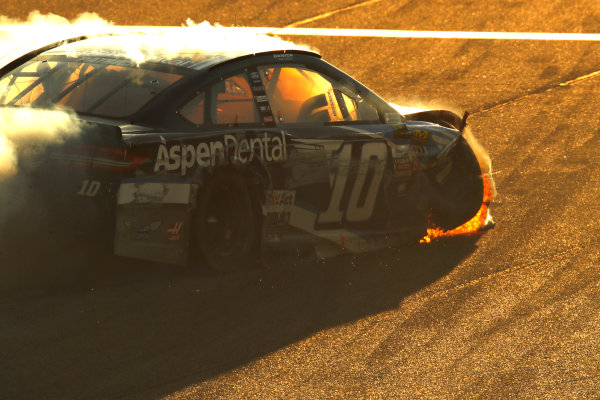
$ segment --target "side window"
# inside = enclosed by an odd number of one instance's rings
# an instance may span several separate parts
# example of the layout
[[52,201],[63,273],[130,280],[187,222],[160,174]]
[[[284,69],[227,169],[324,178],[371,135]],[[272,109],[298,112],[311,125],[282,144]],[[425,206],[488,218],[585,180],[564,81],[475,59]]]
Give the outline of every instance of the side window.
[[70,93],[74,96],[65,96],[59,103],[75,108],[85,104],[84,109],[93,113],[106,116],[123,116],[132,114],[149,101],[156,95],[181,78],[180,75],[137,68],[131,68],[111,65],[101,70],[86,80],[85,84],[80,85]]
[[217,82],[212,85],[210,89],[211,97],[211,118],[213,123],[218,124],[231,124],[256,123],[261,122],[254,101],[253,94],[245,74],[239,74]]
[[204,122],[205,98],[205,93],[201,91],[198,95],[193,98],[188,102],[179,110],[179,114],[190,122],[196,125],[202,125]]
[[39,99],[45,92],[46,87],[52,80],[50,76],[57,70],[61,69],[64,64],[60,64],[56,62],[36,61],[25,66],[12,75],[5,78],[0,82],[0,104],[28,105],[33,103]]
[[278,67],[264,67],[259,69],[272,110],[279,123],[315,123],[349,121],[373,121],[378,120],[378,111],[349,89],[319,73],[305,67],[295,66]]
[[121,117],[135,113],[156,96],[183,77],[184,75],[112,64],[112,59],[99,57],[97,62],[84,62],[66,58],[62,61],[44,60],[40,61],[36,60],[30,61],[14,70],[0,81],[0,104],[20,106],[47,107],[55,105],[71,108],[78,112],[87,113],[110,117]]

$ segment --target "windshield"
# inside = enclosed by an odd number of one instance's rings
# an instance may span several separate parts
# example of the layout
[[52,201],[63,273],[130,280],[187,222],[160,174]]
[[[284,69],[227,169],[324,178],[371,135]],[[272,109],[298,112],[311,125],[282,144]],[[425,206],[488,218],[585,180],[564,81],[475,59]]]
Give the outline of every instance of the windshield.
[[132,115],[157,95],[182,78],[182,74],[145,69],[137,66],[129,60],[107,57],[88,57],[84,60],[57,56],[52,56],[45,58],[37,58],[20,66],[0,79],[0,106],[25,106],[51,108],[56,106],[71,108],[78,112],[114,118]]

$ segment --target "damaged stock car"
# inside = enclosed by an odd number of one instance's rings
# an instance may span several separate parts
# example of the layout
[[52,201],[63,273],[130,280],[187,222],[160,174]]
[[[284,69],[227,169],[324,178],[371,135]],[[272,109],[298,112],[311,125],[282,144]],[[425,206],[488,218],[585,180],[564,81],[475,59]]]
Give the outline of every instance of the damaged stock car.
[[67,109],[74,112],[82,131],[57,143],[46,143],[37,151],[19,155],[19,163],[28,165],[34,189],[57,217],[55,225],[109,243],[116,255],[175,264],[204,263],[219,271],[230,271],[254,264],[264,252],[274,248],[317,248],[322,255],[366,251],[420,240],[431,224],[442,229],[453,229],[474,217],[482,205],[483,191],[482,173],[474,152],[462,135],[467,120],[449,111],[436,110],[403,115],[369,89],[309,51],[285,50],[256,53],[224,52],[187,52],[166,58],[154,56],[137,63],[115,49],[121,37],[109,36],[73,39],[30,52],[0,69],[0,112],[16,108]]

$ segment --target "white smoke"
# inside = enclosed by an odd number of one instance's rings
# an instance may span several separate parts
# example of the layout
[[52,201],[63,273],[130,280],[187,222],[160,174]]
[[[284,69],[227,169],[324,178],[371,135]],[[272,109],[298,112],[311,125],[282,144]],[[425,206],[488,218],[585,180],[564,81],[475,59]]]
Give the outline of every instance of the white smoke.
[[279,38],[256,33],[252,28],[236,27],[224,27],[217,24],[213,25],[208,22],[196,23],[189,18],[181,27],[129,26],[116,26],[111,22],[103,19],[94,13],[85,13],[70,21],[63,17],[53,14],[43,14],[33,10],[25,21],[0,16],[0,67],[21,55],[43,46],[78,36],[90,36],[106,34],[126,34],[118,42],[114,50],[138,63],[159,57],[166,58],[173,58],[187,52],[195,53],[236,52],[251,53],[283,49],[293,49],[312,50],[306,46],[301,46]]
[[[48,219],[52,212],[52,206],[47,203],[47,196],[39,184],[43,184],[50,188],[55,187],[58,193],[49,193],[50,197],[60,193],[62,176],[47,177],[42,183],[35,174],[44,171],[47,158],[46,147],[61,143],[69,138],[80,134],[83,127],[73,114],[65,111],[57,111],[23,108],[0,108],[0,256],[0,276],[4,279],[12,276],[23,268],[26,257],[30,253],[29,246],[42,243],[49,243],[47,232],[49,227],[53,226]],[[30,255],[35,255],[39,248],[33,247],[37,250]]]
[[491,192],[490,194],[492,198],[496,197],[497,193],[492,171],[492,164],[491,159],[486,149],[479,142],[473,134],[471,129],[467,126],[465,130],[464,136],[467,141],[471,147],[476,156],[480,166],[483,175],[487,177],[490,187],[489,187]]
[[18,153],[26,158],[33,156],[33,152],[40,149],[49,144],[60,143],[69,137],[79,134],[81,130],[81,124],[76,118],[74,114],[66,111],[34,109],[33,108],[0,108],[0,180],[14,175],[18,168]]
[[14,146],[9,142],[7,138],[0,134],[0,179],[7,176],[15,173],[17,168],[17,155]]
[[112,23],[101,18],[96,13],[81,13],[75,20],[70,21],[63,17],[53,14],[42,14],[38,11],[31,11],[26,21],[13,19],[0,15],[0,67],[32,50],[66,39],[83,35],[91,35],[109,32]]
[[178,28],[162,27],[115,27],[114,32],[131,34],[124,37],[120,44],[128,57],[139,63],[149,59],[178,57],[187,53],[204,53],[208,54],[221,53],[255,53],[267,51],[284,49],[311,50],[307,47],[299,45],[279,38],[255,33],[249,28],[237,27],[233,28],[213,25],[206,21],[197,24],[189,18],[184,25]]
[[[58,226],[55,220],[49,220],[50,216],[56,214],[48,199],[54,196],[59,196],[64,187],[60,182],[65,178],[57,174],[40,179],[36,174],[44,173],[47,159],[46,146],[53,146],[81,133],[84,127],[71,112],[23,108],[0,108],[0,276],[3,287],[10,287],[29,273],[32,280],[45,273],[45,268],[59,268],[66,264],[62,262],[52,264],[50,255],[60,256],[60,251],[53,253],[61,239],[54,236],[54,227]],[[63,245],[62,250],[69,248]]]

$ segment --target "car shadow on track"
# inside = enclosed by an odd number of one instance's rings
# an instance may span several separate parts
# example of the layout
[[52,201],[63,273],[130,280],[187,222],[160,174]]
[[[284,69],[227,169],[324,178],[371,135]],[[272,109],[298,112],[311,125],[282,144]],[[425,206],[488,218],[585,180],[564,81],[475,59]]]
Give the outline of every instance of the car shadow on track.
[[[71,283],[52,286],[40,296],[52,299],[58,293],[61,300],[48,312],[56,314],[48,321],[42,316],[28,322],[42,333],[46,329],[68,341],[68,358],[42,357],[39,352],[14,354],[22,365],[30,365],[26,371],[11,371],[22,381],[31,381],[28,390],[43,392],[44,380],[38,371],[76,370],[77,379],[63,376],[48,378],[58,398],[78,389],[88,397],[124,395],[129,398],[155,398],[217,376],[326,329],[396,308],[403,299],[444,276],[476,249],[477,237],[455,237],[423,245],[410,246],[354,256],[344,255],[322,262],[285,258],[269,269],[252,270],[221,276],[193,270],[120,260],[106,268],[107,259],[96,259],[85,274],[73,274],[74,264],[65,270],[60,278]],[[56,319],[66,321],[57,328]],[[98,288],[90,294],[89,285]],[[93,393],[94,388],[101,388],[101,393]],[[95,326],[82,329],[93,321]]]

